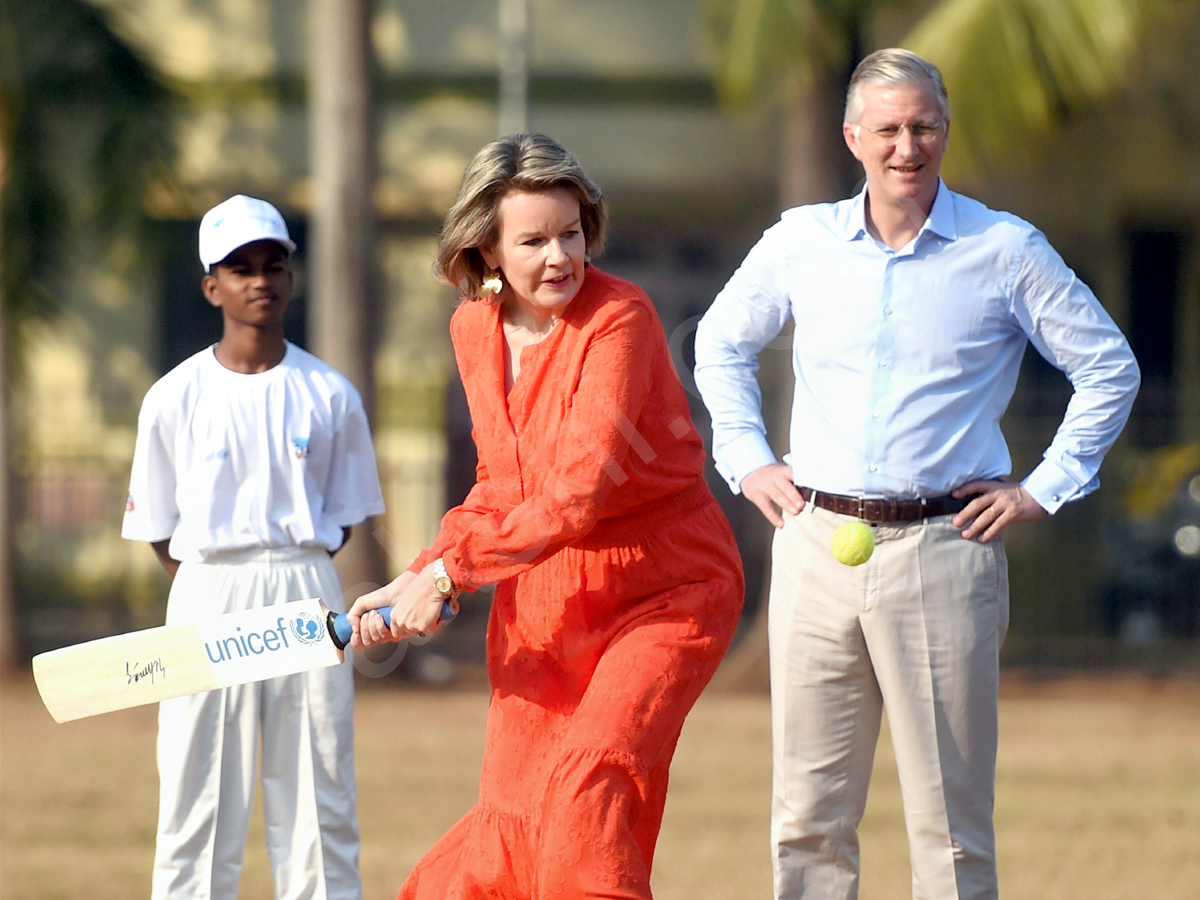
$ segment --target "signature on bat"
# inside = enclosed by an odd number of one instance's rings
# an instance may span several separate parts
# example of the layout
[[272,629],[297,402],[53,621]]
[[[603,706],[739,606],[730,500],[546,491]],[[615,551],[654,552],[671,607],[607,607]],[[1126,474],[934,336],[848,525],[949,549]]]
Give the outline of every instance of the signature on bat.
[[166,679],[165,668],[160,657],[143,664],[126,662],[127,684],[134,684],[148,679],[152,685],[158,675]]

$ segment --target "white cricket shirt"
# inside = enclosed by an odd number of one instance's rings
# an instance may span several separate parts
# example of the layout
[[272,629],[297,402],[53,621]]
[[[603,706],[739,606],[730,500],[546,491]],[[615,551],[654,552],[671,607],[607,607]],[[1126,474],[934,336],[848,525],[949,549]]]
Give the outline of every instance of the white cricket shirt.
[[261,374],[238,374],[219,364],[212,346],[185,360],[151,387],[142,404],[122,536],[131,540],[155,542],[170,538],[169,555],[183,562],[201,562],[217,552],[252,547],[301,546],[334,550],[343,542],[342,530],[384,510],[370,430],[359,393],[342,374],[290,342],[280,364]]

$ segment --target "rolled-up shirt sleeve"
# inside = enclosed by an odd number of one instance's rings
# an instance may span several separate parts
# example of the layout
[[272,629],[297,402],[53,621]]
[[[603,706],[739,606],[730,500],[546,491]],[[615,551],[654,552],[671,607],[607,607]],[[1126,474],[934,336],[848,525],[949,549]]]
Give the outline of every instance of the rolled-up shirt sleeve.
[[764,233],[698,324],[695,341],[695,381],[711,417],[713,433],[712,453],[717,469],[735,494],[740,493],[740,483],[748,473],[777,460],[769,444],[761,411],[762,399],[757,379],[758,355],[782,330],[791,314],[790,300],[784,287],[785,252],[782,229],[778,224]]
[[1099,487],[1098,472],[1103,458],[1118,437],[1129,416],[1140,382],[1139,368],[1127,340],[1089,288],[1080,281],[1039,231],[1031,231],[1015,268],[1012,292],[1013,312],[1038,352],[1067,376],[1074,390],[1062,421],[1041,462],[1021,484],[1051,514],[1065,503],[1082,497]]

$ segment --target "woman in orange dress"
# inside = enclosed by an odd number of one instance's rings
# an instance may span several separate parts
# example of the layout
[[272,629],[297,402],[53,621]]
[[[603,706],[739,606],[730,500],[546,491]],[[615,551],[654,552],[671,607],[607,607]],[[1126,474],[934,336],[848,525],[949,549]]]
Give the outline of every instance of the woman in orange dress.
[[[450,322],[453,343],[470,409],[478,455],[477,482],[463,503],[446,514],[435,542],[395,582],[356,601],[350,613],[359,646],[433,631],[444,601],[489,584],[496,584],[486,643],[491,695],[479,801],[418,863],[399,893],[410,900],[548,900],[552,898],[650,898],[650,868],[666,796],[669,765],[686,715],[715,670],[732,638],[743,600],[742,570],[732,532],[703,479],[704,451],[652,303],[639,287],[600,271],[586,261],[603,248],[607,204],[571,154],[544,135],[514,135],[485,147],[469,166],[443,231],[436,269],[464,298]],[[372,608],[394,606],[389,628]]]

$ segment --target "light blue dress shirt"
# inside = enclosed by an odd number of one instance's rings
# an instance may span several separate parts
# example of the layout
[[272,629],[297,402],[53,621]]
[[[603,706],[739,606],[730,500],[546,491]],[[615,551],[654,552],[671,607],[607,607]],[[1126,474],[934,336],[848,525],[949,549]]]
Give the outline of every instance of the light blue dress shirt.
[[1014,391],[1027,340],[1071,381],[1074,391],[1063,420],[1042,461],[1022,484],[1050,513],[1097,488],[1100,464],[1127,420],[1140,381],[1139,370],[1125,338],[1098,301],[1034,227],[1013,215],[995,211],[940,184],[931,212],[912,243],[895,251],[867,233],[864,215],[866,192],[846,201],[790,209],[762,236],[700,322],[695,341],[695,380],[712,417],[715,466],[736,494],[745,475],[776,460],[767,441],[757,380],[758,357],[792,317],[795,331],[788,349],[772,344],[765,352],[790,350],[795,380],[787,461],[797,484],[832,493],[871,497],[915,498],[942,495],[969,481],[1009,476],[1012,461],[999,424]]

